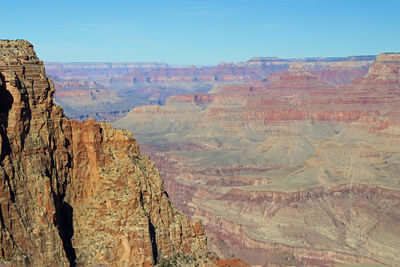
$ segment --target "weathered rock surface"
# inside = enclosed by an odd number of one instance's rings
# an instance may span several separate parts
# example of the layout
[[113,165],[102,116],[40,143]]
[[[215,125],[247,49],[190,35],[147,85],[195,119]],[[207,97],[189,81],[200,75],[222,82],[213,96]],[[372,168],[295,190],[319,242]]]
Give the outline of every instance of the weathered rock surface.
[[51,266],[102,264],[112,266],[151,266],[157,262],[157,258],[163,256],[171,257],[177,253],[199,255],[205,255],[206,239],[200,222],[192,223],[170,201],[155,165],[148,158],[141,155],[133,134],[127,131],[115,130],[108,124],[89,120],[85,122],[72,121],[65,118],[62,109],[53,104],[54,85],[46,76],[43,62],[38,59],[31,44],[26,41],[0,41],[0,217],[1,227],[0,240],[1,246],[0,263],[8,263],[16,265]]
[[[398,54],[381,54],[367,69],[354,71],[349,62],[292,62],[287,70],[270,74],[266,79],[222,86],[205,94],[195,94],[170,97],[164,105],[138,107],[116,122],[116,126],[134,130],[144,150],[157,163],[173,202],[188,215],[202,218],[209,238],[209,248],[221,257],[239,257],[248,263],[269,266],[295,265],[330,266],[337,264],[373,264],[395,266],[399,265],[400,241],[400,112],[400,78]],[[248,64],[277,64],[278,59],[255,59]],[[336,64],[335,68],[322,69],[317,66]]]
[[174,67],[159,63],[46,63],[47,72],[53,80],[56,88],[55,99],[58,104],[62,105],[67,116],[74,119],[83,120],[92,117],[99,120],[114,121],[124,116],[128,110],[139,106],[153,104],[164,104],[167,98],[174,95],[189,94],[194,92],[203,93],[217,89],[225,84],[240,83],[268,78],[272,74],[283,70],[300,68],[309,72],[328,84],[338,86],[350,83],[355,79],[363,77],[368,69],[369,64],[373,62],[374,56],[366,56],[362,57],[303,59],[272,59],[268,60],[262,59],[235,64],[231,63],[222,63],[216,66],[201,67],[189,66]]

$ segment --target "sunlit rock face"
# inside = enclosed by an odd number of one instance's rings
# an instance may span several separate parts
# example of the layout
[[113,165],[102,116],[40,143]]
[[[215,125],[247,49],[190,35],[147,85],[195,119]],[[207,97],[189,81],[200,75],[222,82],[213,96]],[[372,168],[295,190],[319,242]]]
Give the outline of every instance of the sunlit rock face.
[[366,82],[385,83],[400,83],[400,53],[385,53],[377,56],[376,62],[372,64],[366,77],[365,78]]
[[[115,126],[134,130],[143,150],[157,163],[173,202],[190,217],[201,217],[209,238],[209,248],[223,257],[235,256],[254,264],[301,265],[328,266],[344,263],[367,263],[395,266],[399,264],[400,242],[400,92],[399,54],[380,54],[368,69],[356,69],[331,62],[320,68],[315,63],[293,62],[286,70],[272,73],[262,80],[223,85],[208,92],[170,97],[164,105],[153,105],[134,108],[123,118],[115,122]],[[247,64],[268,64],[265,59],[254,59]]]
[[156,263],[158,258],[167,256],[172,257],[177,254],[201,256],[205,254],[206,240],[201,223],[191,223],[170,201],[156,167],[148,158],[141,155],[136,140],[131,132],[124,130],[116,130],[106,123],[98,123],[92,119],[84,122],[73,121],[64,117],[62,109],[53,104],[54,85],[46,76],[43,62],[38,59],[31,44],[24,40],[10,41],[1,40],[0,45],[0,216],[1,228],[0,239],[1,247],[0,262],[18,266],[86,266],[90,265],[125,266],[151,266]]
[[335,86],[350,83],[355,79],[363,76],[366,72],[370,63],[374,60],[375,56],[366,56],[362,57],[330,58],[295,59],[255,58],[247,62],[237,63],[222,63],[216,66],[170,66],[164,63],[68,63],[46,62],[46,69],[48,74],[53,81],[57,90],[55,94],[55,101],[64,108],[65,113],[68,117],[83,121],[90,117],[103,121],[114,121],[125,116],[128,111],[135,107],[152,104],[164,105],[168,97],[176,95],[189,94],[194,92],[205,93],[217,89],[225,84],[240,83],[265,79],[274,73],[285,70],[302,69],[318,77],[323,81]]

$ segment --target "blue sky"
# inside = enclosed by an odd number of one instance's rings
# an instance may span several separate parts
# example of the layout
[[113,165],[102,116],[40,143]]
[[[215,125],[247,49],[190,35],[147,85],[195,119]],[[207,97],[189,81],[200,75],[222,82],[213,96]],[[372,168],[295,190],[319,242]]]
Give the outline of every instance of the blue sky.
[[173,0],[169,1],[157,0],[125,1],[120,0],[106,1],[77,0],[63,1],[22,0],[8,1],[2,2],[0,39],[27,39],[33,43],[40,58],[46,61],[158,61],[173,64],[185,64],[208,65],[224,62],[232,62],[245,61],[254,56],[304,57],[376,54],[389,51],[400,52],[400,1],[396,0],[228,0],[203,0],[193,1]]

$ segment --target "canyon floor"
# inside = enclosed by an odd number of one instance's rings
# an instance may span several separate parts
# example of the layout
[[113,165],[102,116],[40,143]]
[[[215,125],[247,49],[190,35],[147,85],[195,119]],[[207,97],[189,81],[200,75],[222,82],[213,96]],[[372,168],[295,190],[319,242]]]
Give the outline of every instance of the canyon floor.
[[247,62],[232,64],[225,63],[214,67],[172,67],[162,64],[116,68],[108,66],[64,66],[54,63],[47,68],[57,87],[56,99],[75,118],[84,119],[94,114],[100,119],[112,121],[115,127],[133,130],[142,150],[155,161],[172,202],[188,216],[201,219],[205,227],[210,250],[220,257],[238,257],[251,264],[267,265],[350,266],[395,266],[400,264],[400,124],[400,54],[391,53],[374,56],[285,60],[274,58],[254,58]]

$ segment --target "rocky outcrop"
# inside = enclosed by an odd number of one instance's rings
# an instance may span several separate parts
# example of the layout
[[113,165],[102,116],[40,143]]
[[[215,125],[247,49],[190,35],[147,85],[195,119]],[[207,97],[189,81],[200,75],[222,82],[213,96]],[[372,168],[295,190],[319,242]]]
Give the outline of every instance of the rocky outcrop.
[[365,78],[365,82],[372,83],[370,82],[379,83],[400,83],[400,53],[385,53],[377,56],[377,61],[373,63],[369,69],[368,73]]
[[103,264],[111,266],[153,266],[159,257],[171,257],[177,253],[199,255],[205,255],[206,238],[199,222],[191,223],[170,201],[154,163],[140,154],[138,145],[132,133],[114,129],[108,124],[89,120],[85,122],[72,121],[65,118],[62,109],[53,104],[54,85],[46,76],[43,63],[37,57],[31,44],[27,40],[0,41],[0,216],[1,228],[0,239],[1,247],[0,262],[19,265],[52,266]]
[[263,79],[268,82],[273,82],[281,74],[273,75],[278,72],[289,69],[303,70],[316,77],[329,85],[338,86],[351,83],[355,79],[363,77],[375,56],[362,56],[360,57],[336,58],[309,58],[302,59],[256,58],[247,62],[237,63],[221,63],[216,66],[171,66],[161,63],[90,63],[86,62],[76,63],[46,63],[47,72],[53,80],[57,89],[55,99],[64,109],[65,114],[72,119],[84,120],[90,116],[103,121],[113,121],[121,118],[127,109],[148,104],[165,104],[167,98],[176,95],[196,93],[205,93],[211,90],[218,90],[221,85],[254,81]]
[[[248,263],[269,266],[295,265],[330,266],[343,263],[352,264],[368,263],[395,266],[399,265],[400,241],[400,174],[400,135],[399,122],[400,98],[399,63],[397,54],[381,54],[373,64],[370,57],[327,62],[323,60],[292,62],[288,70],[272,73],[265,79],[243,83],[227,84],[214,89],[205,96],[201,93],[170,97],[164,105],[138,107],[130,111],[126,116],[115,123],[118,127],[133,129],[139,141],[145,144],[142,148],[156,161],[172,199],[183,212],[193,217],[201,217],[208,235],[210,250],[222,257],[239,257]],[[254,59],[253,64],[278,64],[279,59]],[[361,63],[369,69],[351,67]]]
[[77,80],[66,81],[56,78],[53,81],[54,85],[57,89],[55,101],[59,105],[65,107],[64,111],[69,114],[69,118],[81,121],[85,120],[89,118],[93,118],[100,121],[116,119],[122,117],[125,113],[129,111],[129,108],[120,104],[124,101],[122,98],[116,91],[108,89],[101,85],[94,82],[84,82]]

